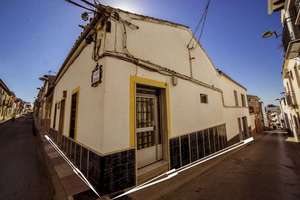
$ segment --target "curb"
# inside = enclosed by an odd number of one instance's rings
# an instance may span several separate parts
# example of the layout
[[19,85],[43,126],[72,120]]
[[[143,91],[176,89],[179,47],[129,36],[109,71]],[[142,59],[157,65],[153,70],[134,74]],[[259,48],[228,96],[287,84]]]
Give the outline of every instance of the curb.
[[43,155],[49,176],[52,182],[54,189],[54,193],[53,200],[88,200],[95,200],[98,198],[93,197],[90,193],[90,188],[75,174],[73,170],[69,165],[59,154],[53,146],[48,142],[44,136],[47,135],[46,132],[41,132],[38,127],[33,124],[34,131],[39,138],[38,139],[41,146],[41,150],[43,153]]
[[48,176],[51,181],[53,188],[53,197],[52,195],[53,200],[72,200],[68,198],[64,190],[62,185],[59,180],[59,178],[57,174],[45,149],[45,141],[43,141],[43,136],[35,125],[35,121],[33,117],[33,123],[32,128],[33,126],[33,132],[35,136],[37,136],[38,143],[42,156]]
[[[10,121],[11,119],[12,121],[12,117],[9,118],[5,120],[1,121],[0,120],[0,125],[4,124]],[[17,119],[24,116],[24,114],[20,115],[19,115],[14,118]]]
[[11,120],[13,118],[9,118],[9,119],[4,120],[0,122],[0,125],[4,124]]

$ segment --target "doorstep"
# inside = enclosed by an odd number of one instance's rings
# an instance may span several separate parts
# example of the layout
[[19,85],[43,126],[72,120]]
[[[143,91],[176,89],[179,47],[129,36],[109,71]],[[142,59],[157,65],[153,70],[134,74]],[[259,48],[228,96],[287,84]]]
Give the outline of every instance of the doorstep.
[[137,183],[140,184],[141,184],[151,179],[152,178],[157,176],[169,170],[169,162],[163,160],[147,166],[140,169],[138,169],[137,174]]

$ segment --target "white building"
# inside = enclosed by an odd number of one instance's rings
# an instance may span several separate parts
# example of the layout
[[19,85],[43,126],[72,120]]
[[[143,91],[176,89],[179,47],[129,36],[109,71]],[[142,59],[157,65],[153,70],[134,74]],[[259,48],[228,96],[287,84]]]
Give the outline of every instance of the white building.
[[109,193],[133,186],[165,171],[185,165],[219,150],[249,136],[248,131],[249,112],[247,106],[246,91],[244,87],[216,68],[202,47],[193,37],[190,29],[186,26],[167,21],[139,15],[108,7],[99,7],[101,13],[92,19],[76,42],[63,64],[56,77],[51,114],[51,135],[59,145],[97,188],[100,193]]
[[285,55],[284,62],[282,70],[282,74],[283,84],[285,90],[285,94],[284,101],[281,102],[281,107],[283,111],[284,115],[284,120],[291,131],[292,131],[296,141],[298,141],[298,136],[300,132],[300,117],[299,113],[300,93],[300,77],[299,73],[300,63],[299,57],[300,49],[300,9],[300,2],[295,0],[269,0],[269,13],[280,11],[281,13],[281,22],[283,26],[282,37],[282,42]]

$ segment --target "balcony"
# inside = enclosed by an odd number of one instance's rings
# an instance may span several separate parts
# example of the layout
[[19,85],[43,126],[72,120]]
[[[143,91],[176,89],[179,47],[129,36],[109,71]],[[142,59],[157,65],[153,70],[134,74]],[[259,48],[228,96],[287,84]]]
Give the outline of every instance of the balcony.
[[296,13],[296,18],[295,25],[300,25],[300,11],[299,13],[300,9],[300,0],[295,0],[294,2],[294,6]]
[[290,105],[288,106],[292,105],[292,99],[290,94],[287,94],[285,98],[286,98],[287,105]]
[[287,59],[291,59],[295,58],[299,56],[300,48],[300,29],[298,25],[297,26],[293,26],[293,30],[294,32],[292,35],[289,31],[286,22],[284,25],[282,36],[282,42],[285,53],[286,60]]
[[[297,1],[291,1],[291,3],[288,9],[289,10],[290,18],[286,18],[284,24],[282,35],[282,42],[285,53],[285,58],[287,59],[291,59],[295,58],[299,56],[300,48],[300,27],[297,21],[300,16],[298,16],[300,12],[299,13],[300,4],[300,0],[295,0]],[[300,19],[299,22],[300,24]]]
[[287,94],[286,95],[285,99],[286,97],[286,101],[287,105],[293,108],[297,108],[298,107],[297,104],[296,105],[293,101],[293,98],[296,98],[294,97],[289,93]]

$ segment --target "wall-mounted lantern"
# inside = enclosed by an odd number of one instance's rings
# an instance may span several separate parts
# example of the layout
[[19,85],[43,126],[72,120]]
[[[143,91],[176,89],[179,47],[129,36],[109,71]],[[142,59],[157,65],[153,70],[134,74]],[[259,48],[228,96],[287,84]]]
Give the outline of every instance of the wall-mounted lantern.
[[173,87],[174,86],[177,86],[178,82],[178,78],[177,77],[173,75],[171,78],[172,82]]
[[101,82],[102,84],[102,71],[103,73],[102,65],[97,64],[95,68],[92,72],[91,81],[91,86],[93,87],[97,87]]

